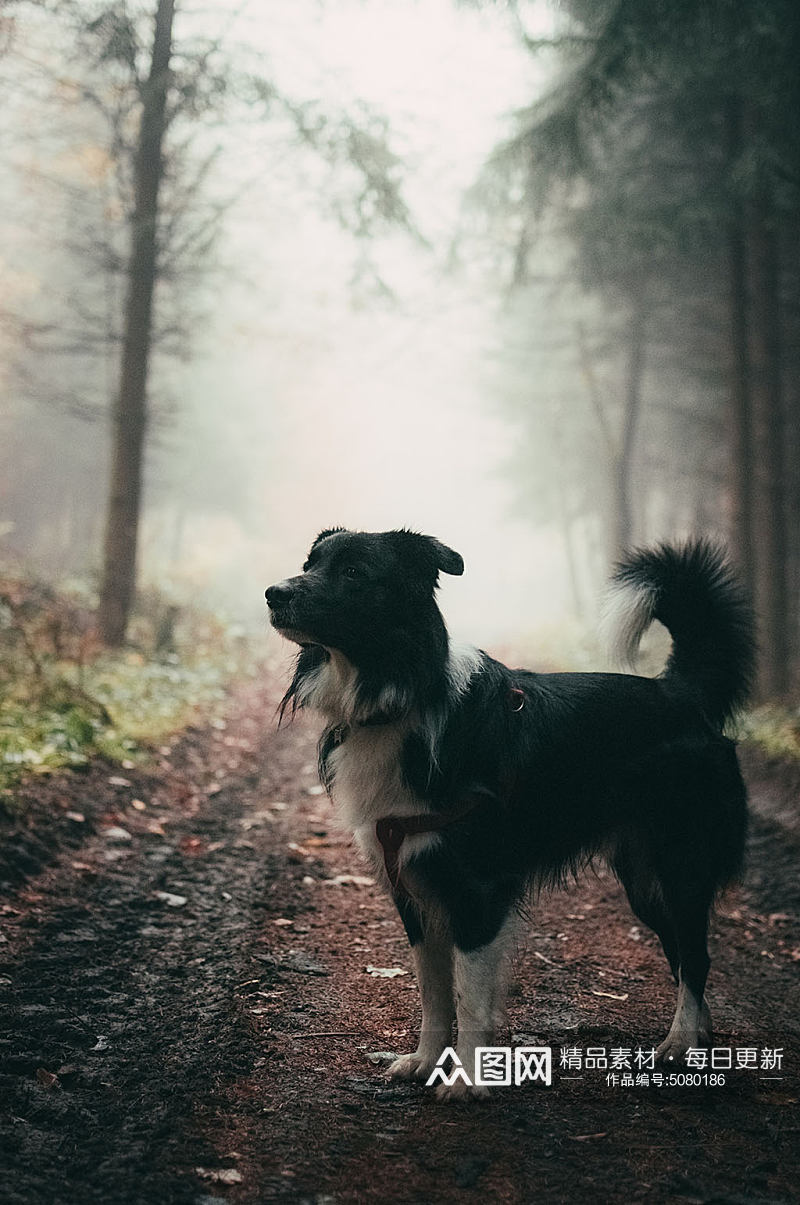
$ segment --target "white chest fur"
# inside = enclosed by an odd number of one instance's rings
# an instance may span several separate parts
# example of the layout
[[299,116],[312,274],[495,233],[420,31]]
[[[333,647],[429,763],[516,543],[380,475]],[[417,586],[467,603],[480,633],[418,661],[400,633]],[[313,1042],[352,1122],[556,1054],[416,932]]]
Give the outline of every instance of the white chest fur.
[[[330,649],[329,659],[310,675],[297,694],[299,704],[322,711],[332,723],[348,725],[347,738],[329,754],[327,769],[333,780],[331,794],[340,822],[352,832],[357,843],[378,873],[383,873],[383,851],[376,834],[376,822],[384,817],[417,815],[430,810],[425,800],[414,794],[404,782],[401,765],[402,745],[413,725],[412,714],[391,723],[363,724],[376,712],[408,707],[409,698],[389,683],[366,715],[359,715],[357,671],[342,654]],[[445,670],[451,702],[466,690],[472,675],[480,668],[482,654],[470,646],[451,646]],[[439,842],[439,835],[423,833],[407,836],[400,847],[399,862],[401,867],[410,857]],[[443,714],[429,717],[422,725],[422,733],[434,756],[444,718]]]
[[[409,790],[403,779],[400,758],[403,742],[408,730],[407,721],[392,724],[352,729],[344,742],[331,753],[328,765],[334,776],[331,795],[340,820],[353,834],[358,845],[377,871],[383,868],[383,851],[376,835],[376,822],[383,817],[417,815],[428,810],[426,803]],[[400,863],[437,840],[436,834],[418,834],[405,839],[401,852]]]
[[353,830],[387,816],[407,816],[426,810],[424,803],[415,796],[404,783],[401,768],[401,749],[408,728],[405,722],[351,729],[345,741],[331,753],[328,766],[333,774],[332,797],[342,821]]

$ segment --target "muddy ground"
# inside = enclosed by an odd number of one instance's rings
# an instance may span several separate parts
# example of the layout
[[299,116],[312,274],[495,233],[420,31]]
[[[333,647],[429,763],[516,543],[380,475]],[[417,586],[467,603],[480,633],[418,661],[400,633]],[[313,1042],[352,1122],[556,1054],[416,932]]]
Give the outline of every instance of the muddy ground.
[[96,764],[87,772],[27,783],[23,820],[6,821],[0,833],[0,1140],[0,1200],[18,1205],[73,1203],[261,1202],[664,1201],[760,1205],[798,1200],[800,893],[795,782],[748,759],[754,806],[748,879],[722,901],[714,924],[709,994],[719,1046],[783,1051],[782,1066],[727,1071],[725,1086],[608,1086],[605,1070],[559,1067],[561,1047],[650,1049],[664,1036],[673,1004],[672,983],[654,939],[636,925],[614,880],[602,873],[540,903],[514,965],[509,1030],[499,1044],[551,1045],[555,1055],[553,1085],[493,1089],[489,1102],[443,1107],[426,1087],[391,1084],[384,1079],[382,1055],[414,1049],[419,1006],[411,974],[369,974],[367,967],[410,972],[409,952],[393,908],[368,881],[315,783],[315,727],[305,721],[274,731],[275,685],[242,687],[210,728],[191,730],[160,750],[147,771]]

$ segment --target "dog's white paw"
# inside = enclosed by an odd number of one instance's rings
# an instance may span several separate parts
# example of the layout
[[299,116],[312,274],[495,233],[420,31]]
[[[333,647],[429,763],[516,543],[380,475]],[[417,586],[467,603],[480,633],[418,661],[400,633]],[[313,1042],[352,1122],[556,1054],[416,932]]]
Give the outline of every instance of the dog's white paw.
[[398,1057],[388,1068],[386,1073],[390,1078],[402,1080],[427,1080],[436,1065],[436,1056],[431,1057],[423,1052],[418,1051]]
[[493,1029],[496,1034],[503,1032],[509,1027],[509,1021],[506,1009],[504,1007],[495,1009],[493,1017]]
[[677,1034],[668,1034],[666,1039],[660,1044],[656,1051],[656,1062],[666,1069],[681,1067],[685,1065],[687,1051],[691,1048],[705,1047],[711,1044],[710,1034],[693,1034],[679,1033]]
[[674,1023],[665,1039],[656,1050],[656,1060],[667,1069],[684,1065],[687,1052],[690,1048],[709,1047],[712,1043],[712,1020],[707,1004],[703,1001],[697,1024],[680,1024],[679,1019]]
[[454,1103],[488,1099],[490,1094],[488,1087],[469,1084],[460,1079],[450,1084],[441,1083],[436,1089],[437,1100],[441,1102]]
[[686,1051],[692,1043],[686,1043],[683,1039],[667,1037],[658,1047],[656,1051],[656,1062],[666,1068],[682,1066],[684,1062]]

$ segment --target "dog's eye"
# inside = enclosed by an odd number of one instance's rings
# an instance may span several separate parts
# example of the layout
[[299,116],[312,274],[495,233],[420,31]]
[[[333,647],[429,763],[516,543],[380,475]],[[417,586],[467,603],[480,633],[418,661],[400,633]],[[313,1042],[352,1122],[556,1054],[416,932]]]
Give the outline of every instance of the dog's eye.
[[355,565],[345,565],[342,570],[342,575],[350,579],[354,579],[360,576],[360,571]]

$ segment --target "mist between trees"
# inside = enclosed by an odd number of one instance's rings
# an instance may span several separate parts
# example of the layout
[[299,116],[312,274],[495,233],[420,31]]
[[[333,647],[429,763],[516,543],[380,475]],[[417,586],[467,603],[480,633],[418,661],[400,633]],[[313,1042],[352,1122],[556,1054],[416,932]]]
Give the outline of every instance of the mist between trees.
[[[96,585],[100,631],[108,645],[123,644],[137,583],[159,583],[179,601],[202,594],[235,610],[253,587],[298,567],[313,530],[341,520],[354,526],[415,525],[476,548],[475,576],[493,540],[507,564],[532,561],[491,603],[514,617],[545,614],[534,593],[590,625],[601,584],[621,547],[699,531],[727,538],[756,602],[761,626],[763,695],[785,696],[796,680],[800,573],[798,335],[800,328],[800,11],[787,0],[566,0],[557,6],[334,3],[292,7],[223,4],[6,2],[0,9],[6,123],[0,167],[7,202],[0,229],[5,284],[0,312],[4,387],[0,491],[1,553],[53,579],[80,576]],[[399,103],[343,67],[385,55],[389,40],[409,87]],[[425,31],[451,49],[437,79],[424,64]]]

